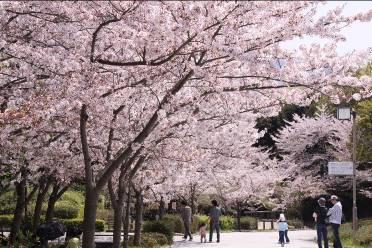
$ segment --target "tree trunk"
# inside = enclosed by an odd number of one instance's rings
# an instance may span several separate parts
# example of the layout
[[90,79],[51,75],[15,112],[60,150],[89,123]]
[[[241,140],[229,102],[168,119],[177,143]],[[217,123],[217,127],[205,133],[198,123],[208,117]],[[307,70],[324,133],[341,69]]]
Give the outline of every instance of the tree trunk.
[[95,247],[94,237],[95,233],[95,224],[96,216],[98,201],[98,194],[95,189],[91,189],[87,188],[87,190],[85,200],[84,212],[83,231],[83,240],[82,242],[83,248],[91,248]]
[[114,221],[113,240],[113,248],[120,248],[121,236],[122,219],[123,215],[124,204],[124,200],[119,200],[117,205],[114,209]]
[[35,233],[40,223],[41,212],[42,210],[42,205],[44,201],[47,192],[48,192],[50,184],[50,180],[48,180],[45,184],[41,184],[39,190],[36,201],[33,218],[33,229],[34,233]]
[[58,199],[55,199],[57,198],[51,196],[48,201],[48,204],[46,213],[45,222],[51,222],[53,220],[54,214],[55,203],[56,203]]
[[130,210],[131,192],[131,186],[128,187],[127,199],[126,210],[124,218],[124,223],[123,221],[124,227],[124,248],[128,248],[129,244],[129,233],[130,215]]
[[237,205],[237,222],[239,233],[241,230],[241,208],[239,202]]
[[191,208],[192,214],[195,214],[195,186],[191,186]]
[[159,218],[160,220],[164,217],[165,213],[165,203],[162,195],[160,202],[159,209]]
[[142,226],[143,208],[143,200],[142,191],[140,191],[136,193],[136,204],[135,208],[136,212],[135,219],[135,224],[134,241],[134,245],[139,246],[140,246],[141,240],[141,230]]
[[14,211],[14,216],[12,224],[11,229],[9,240],[10,245],[13,245],[17,238],[19,233],[25,207],[26,201],[26,197],[25,193],[26,184],[25,171],[24,171],[20,174],[22,174],[22,178],[21,182],[17,183],[16,186],[17,201],[15,210]]

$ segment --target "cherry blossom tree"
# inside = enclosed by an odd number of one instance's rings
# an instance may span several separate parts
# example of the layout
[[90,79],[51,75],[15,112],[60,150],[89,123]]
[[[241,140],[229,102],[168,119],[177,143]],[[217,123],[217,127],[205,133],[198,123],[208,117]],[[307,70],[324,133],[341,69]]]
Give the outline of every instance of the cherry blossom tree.
[[[370,21],[372,11],[351,17],[343,17],[339,9],[313,21],[317,2],[189,2],[70,2],[61,4],[47,2],[3,2],[0,9],[1,39],[0,47],[2,74],[1,123],[12,123],[20,120],[23,127],[31,126],[35,131],[47,126],[50,120],[62,119],[76,139],[81,141],[86,187],[83,247],[93,247],[96,210],[99,193],[116,170],[132,158],[137,158],[137,151],[143,147],[154,145],[158,139],[167,135],[168,126],[196,122],[192,113],[203,115],[205,119],[219,119],[222,124],[251,111],[257,111],[266,115],[275,114],[283,103],[308,104],[323,94],[331,95],[336,103],[342,95],[339,88],[346,85],[358,89],[361,98],[370,96],[371,78],[354,78],[352,73],[368,59],[365,53],[354,53],[339,57],[335,51],[335,44],[341,40],[340,29],[356,20]],[[317,35],[331,39],[330,43],[324,46],[314,45],[292,52],[281,49],[280,42],[306,35]],[[1,140],[7,140],[8,136],[2,133]]]

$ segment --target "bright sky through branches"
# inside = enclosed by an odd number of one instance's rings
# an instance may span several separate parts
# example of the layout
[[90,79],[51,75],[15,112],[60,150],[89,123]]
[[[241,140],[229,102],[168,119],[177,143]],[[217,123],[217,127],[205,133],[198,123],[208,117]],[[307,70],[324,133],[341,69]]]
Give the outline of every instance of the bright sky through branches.
[[[346,37],[346,41],[338,44],[337,50],[340,55],[350,52],[354,50],[361,50],[366,49],[372,46],[372,37],[371,33],[372,27],[372,22],[360,23],[362,22],[357,22],[345,28],[340,32]],[[372,9],[372,1],[330,1],[323,5],[319,5],[319,11],[317,16],[321,16],[326,14],[330,10],[335,9],[336,7],[344,5],[343,14],[349,16],[362,12],[366,12]],[[298,38],[291,41],[286,42],[282,47],[297,49],[299,45],[304,44],[319,43],[323,44],[327,41],[321,39],[317,37],[307,37],[302,39]]]

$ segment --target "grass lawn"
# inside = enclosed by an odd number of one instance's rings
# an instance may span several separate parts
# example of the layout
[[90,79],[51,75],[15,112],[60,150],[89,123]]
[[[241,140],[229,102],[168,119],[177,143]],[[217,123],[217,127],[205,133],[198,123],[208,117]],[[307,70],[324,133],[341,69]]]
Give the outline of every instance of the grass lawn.
[[[346,223],[341,225],[340,231],[340,235],[342,240],[343,247],[350,248],[372,248],[372,219],[362,219],[360,220],[359,221],[359,228],[356,234],[353,243],[353,237],[352,224],[350,223]],[[330,239],[332,242],[333,238],[332,232],[330,229],[329,232]]]

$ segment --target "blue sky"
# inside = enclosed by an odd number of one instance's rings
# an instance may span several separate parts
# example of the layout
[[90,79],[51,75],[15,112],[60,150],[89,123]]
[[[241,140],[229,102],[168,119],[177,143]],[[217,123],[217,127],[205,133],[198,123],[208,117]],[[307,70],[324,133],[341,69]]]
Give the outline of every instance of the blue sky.
[[[337,50],[340,55],[350,52],[354,50],[363,50],[372,47],[372,22],[365,23],[357,22],[352,25],[343,29],[341,33],[346,36],[346,41],[342,42],[338,45]],[[347,16],[353,15],[360,12],[365,12],[372,9],[372,1],[330,1],[323,5],[319,5],[318,13],[317,16],[325,15],[328,11],[344,4],[343,14]],[[324,43],[320,38],[312,37],[307,37],[302,39],[298,38],[284,43],[282,47],[289,48],[298,48],[300,44],[310,44],[315,42]]]

